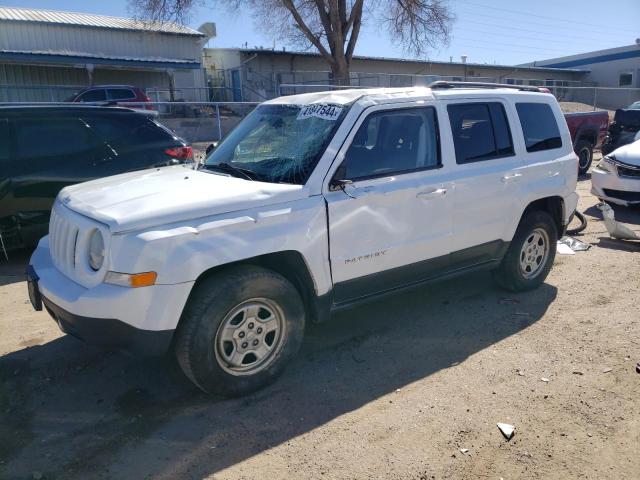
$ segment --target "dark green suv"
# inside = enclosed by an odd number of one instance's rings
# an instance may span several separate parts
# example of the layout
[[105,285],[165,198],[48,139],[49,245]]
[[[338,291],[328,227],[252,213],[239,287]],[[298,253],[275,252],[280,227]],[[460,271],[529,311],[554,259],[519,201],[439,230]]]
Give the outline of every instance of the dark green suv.
[[56,195],[65,186],[120,173],[193,161],[193,150],[182,140],[147,114],[125,108],[85,106],[0,106],[0,232],[7,248],[33,245],[43,236],[47,234],[50,211]]

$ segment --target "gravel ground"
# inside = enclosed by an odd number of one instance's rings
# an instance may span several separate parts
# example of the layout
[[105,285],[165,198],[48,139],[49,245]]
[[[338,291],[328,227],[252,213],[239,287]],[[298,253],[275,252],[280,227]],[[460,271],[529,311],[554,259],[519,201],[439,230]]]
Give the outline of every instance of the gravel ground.
[[[484,273],[425,287],[343,312],[324,325],[310,327],[301,353],[278,382],[255,395],[233,400],[206,397],[185,380],[173,360],[143,360],[91,348],[60,333],[46,313],[31,310],[22,273],[28,254],[14,254],[12,262],[0,264],[0,478],[130,479],[157,478],[273,479],[277,478],[388,479],[640,478],[640,375],[633,370],[640,357],[639,244],[609,239],[589,188],[589,179],[580,181],[580,210],[586,212],[590,224],[581,239],[593,245],[590,251],[559,257],[545,285],[532,293],[513,295],[495,288]],[[640,211],[616,207],[618,217],[640,232]],[[507,442],[496,427],[497,421],[516,425],[515,436]]]

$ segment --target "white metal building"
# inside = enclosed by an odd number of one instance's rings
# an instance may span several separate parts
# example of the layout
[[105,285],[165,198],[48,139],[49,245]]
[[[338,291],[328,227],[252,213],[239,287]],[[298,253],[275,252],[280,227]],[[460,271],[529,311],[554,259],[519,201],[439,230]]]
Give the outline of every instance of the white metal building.
[[574,55],[533,62],[525,65],[548,68],[567,68],[587,71],[585,80],[598,87],[604,87],[598,90],[597,103],[605,107],[614,108],[626,105],[640,98],[640,92],[634,89],[640,89],[640,41],[636,44]]
[[[205,67],[214,81],[231,91],[234,100],[246,100],[259,101],[281,94],[302,93],[309,90],[302,87],[280,87],[289,84],[329,84],[332,78],[325,60],[317,53],[264,49],[205,48],[203,54]],[[357,86],[401,87],[428,84],[438,79],[490,82],[561,87],[581,84],[586,72],[576,69],[468,63],[389,58],[354,56],[351,68],[351,84]]]
[[0,101],[60,101],[81,87],[100,84],[128,84],[148,90],[163,90],[157,99],[167,99],[172,91],[175,99],[196,100],[204,93],[205,77],[201,66],[203,45],[209,39],[204,33],[173,23],[150,23],[127,18],[36,9],[0,7]]

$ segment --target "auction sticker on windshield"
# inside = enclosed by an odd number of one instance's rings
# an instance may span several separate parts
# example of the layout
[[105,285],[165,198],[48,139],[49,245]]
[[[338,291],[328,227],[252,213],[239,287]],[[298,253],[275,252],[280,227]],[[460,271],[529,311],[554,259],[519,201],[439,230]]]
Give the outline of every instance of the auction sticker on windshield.
[[302,120],[307,118],[314,117],[320,118],[325,120],[334,121],[339,117],[342,111],[342,107],[333,105],[314,104],[302,107],[297,117],[297,120]]

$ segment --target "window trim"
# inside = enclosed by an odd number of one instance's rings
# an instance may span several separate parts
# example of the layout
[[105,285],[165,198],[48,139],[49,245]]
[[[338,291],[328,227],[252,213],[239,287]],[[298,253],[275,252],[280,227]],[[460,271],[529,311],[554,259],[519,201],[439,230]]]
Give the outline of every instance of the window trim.
[[[537,102],[528,100],[530,101],[515,101],[514,106],[515,112],[518,118],[522,135],[523,145],[528,155],[529,154],[535,154],[540,152],[551,151],[561,149],[566,145],[563,139],[563,132],[561,131],[560,124],[556,116],[556,113],[550,104],[546,102]],[[560,145],[556,147],[531,150],[527,145],[527,139],[524,126],[518,110],[518,105],[527,105],[525,104],[545,105],[548,107],[554,120],[558,134],[557,138],[560,138]]]
[[[512,131],[505,103],[499,99],[492,99],[487,101],[462,101],[451,102],[446,105],[449,119],[449,124],[451,131],[454,150],[455,161],[456,165],[464,165],[493,160],[512,157],[516,156],[516,148],[514,143]],[[450,107],[458,105],[482,105],[486,106],[491,124],[496,155],[475,159],[467,160],[469,161],[459,162],[456,152],[456,142],[452,126],[451,125]],[[496,131],[491,109],[489,105],[495,103],[501,106],[505,121],[509,138],[512,151],[511,153],[498,155],[498,144],[496,136]]]
[[370,112],[364,116],[362,120],[354,130],[354,134],[344,152],[344,157],[335,171],[331,180],[332,182],[347,160],[346,155],[353,142],[353,140],[364,123],[371,117],[375,115],[384,114],[423,109],[431,109],[433,112],[434,122],[436,130],[436,143],[437,165],[420,167],[408,170],[397,170],[364,176],[350,178],[346,177],[345,180],[350,180],[354,183],[369,180],[416,173],[424,171],[437,170],[443,167],[441,145],[441,136],[437,108],[433,105],[416,105],[397,108],[392,108],[378,109]]

